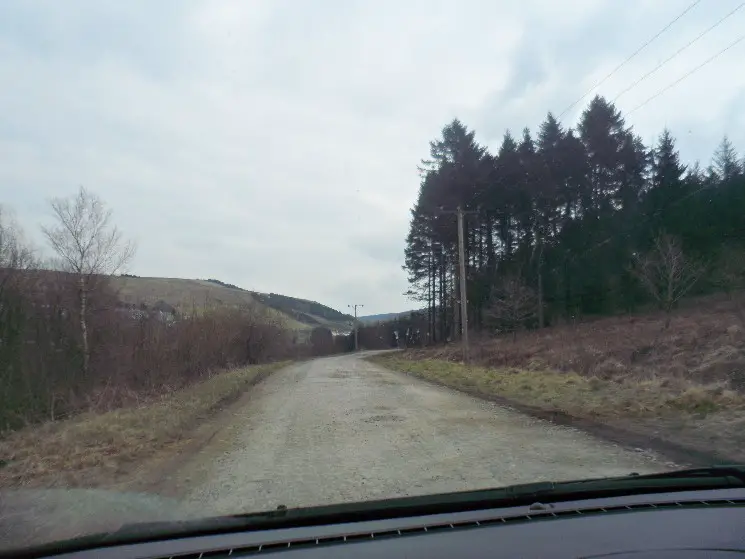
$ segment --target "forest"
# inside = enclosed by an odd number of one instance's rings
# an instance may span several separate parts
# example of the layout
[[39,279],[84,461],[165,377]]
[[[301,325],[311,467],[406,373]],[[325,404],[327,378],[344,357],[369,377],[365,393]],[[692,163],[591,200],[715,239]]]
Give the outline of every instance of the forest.
[[565,127],[550,112],[536,130],[524,128],[518,137],[507,131],[496,154],[477,142],[476,133],[457,119],[444,126],[440,137],[430,142],[430,158],[420,165],[421,182],[406,241],[404,268],[408,274],[411,297],[428,309],[421,321],[423,341],[436,342],[456,337],[460,331],[457,227],[453,210],[460,206],[464,212],[464,235],[469,329],[493,332],[515,332],[521,328],[536,328],[592,316],[622,314],[656,306],[670,313],[684,296],[741,289],[745,275],[745,162],[725,135],[708,166],[683,162],[671,131],[662,129],[655,145],[647,146],[614,105],[598,95],[587,105],[575,127]]

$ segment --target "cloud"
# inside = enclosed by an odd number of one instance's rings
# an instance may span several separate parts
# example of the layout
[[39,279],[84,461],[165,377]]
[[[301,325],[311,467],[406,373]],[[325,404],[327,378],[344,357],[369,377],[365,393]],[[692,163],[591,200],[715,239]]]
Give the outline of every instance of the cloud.
[[[159,2],[82,0],[59,3],[20,0],[0,2],[0,138],[2,198],[41,245],[37,225],[48,219],[47,198],[71,194],[80,183],[102,196],[114,210],[117,223],[140,245],[132,272],[143,275],[213,277],[245,287],[314,299],[344,311],[349,302],[366,303],[365,312],[387,312],[412,308],[403,295],[407,277],[401,269],[410,208],[418,192],[417,165],[444,124],[457,115],[490,147],[497,146],[505,129],[536,128],[548,110],[560,112],[687,6],[688,2],[550,2],[546,0],[445,2],[281,1],[173,0]],[[743,48],[736,48],[627,119],[647,142],[668,125],[678,137],[683,158],[708,160],[721,135],[728,132],[735,145],[745,146],[743,95],[745,76],[736,69]],[[725,0],[708,12],[700,5],[597,90],[609,98],[735,6],[734,0]],[[739,12],[663,70],[618,100],[621,110],[629,110],[734,39],[745,19]],[[586,99],[563,119],[573,125]]]

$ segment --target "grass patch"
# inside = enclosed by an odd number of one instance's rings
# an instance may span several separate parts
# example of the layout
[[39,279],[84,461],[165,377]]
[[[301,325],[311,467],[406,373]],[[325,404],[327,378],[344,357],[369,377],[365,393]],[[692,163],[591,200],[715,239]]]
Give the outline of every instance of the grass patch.
[[731,390],[725,383],[698,384],[687,378],[641,378],[630,375],[605,378],[545,369],[541,370],[510,367],[496,368],[477,366],[467,367],[460,363],[426,358],[419,351],[373,356],[368,359],[383,366],[457,389],[488,396],[495,396],[543,410],[563,412],[577,418],[590,419],[596,422],[662,438],[697,450],[729,456],[745,462],[745,394]]
[[35,426],[12,433],[0,441],[0,487],[37,486],[67,487],[72,486],[91,487],[114,481],[128,474],[132,468],[161,450],[188,442],[190,435],[197,426],[240,397],[254,382],[273,371],[286,366],[287,362],[247,367],[219,373],[206,380],[142,406],[121,409],[101,414],[83,414],[72,419]]

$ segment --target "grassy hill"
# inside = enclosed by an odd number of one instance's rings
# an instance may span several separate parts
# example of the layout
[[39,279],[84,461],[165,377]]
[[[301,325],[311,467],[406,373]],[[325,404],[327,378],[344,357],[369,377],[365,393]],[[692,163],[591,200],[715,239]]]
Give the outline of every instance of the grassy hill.
[[283,318],[287,327],[297,330],[309,330],[317,326],[325,326],[339,332],[349,332],[351,317],[316,302],[275,294],[267,294],[249,291],[236,286],[213,279],[204,280],[171,278],[158,278],[127,276],[112,277],[112,285],[118,291],[123,302],[138,305],[143,303],[151,307],[161,300],[181,312],[188,312],[192,309],[223,307],[234,307],[253,303],[262,305]]
[[316,302],[287,296],[273,293],[267,294],[252,292],[252,294],[258,301],[267,306],[285,314],[310,327],[325,326],[333,330],[343,332],[351,331],[353,317],[335,310]]

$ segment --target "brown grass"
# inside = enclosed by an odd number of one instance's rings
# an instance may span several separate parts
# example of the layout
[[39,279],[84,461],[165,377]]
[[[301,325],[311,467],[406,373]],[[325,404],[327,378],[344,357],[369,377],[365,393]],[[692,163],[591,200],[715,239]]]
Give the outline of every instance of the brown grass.
[[456,388],[496,396],[545,410],[556,410],[574,416],[660,438],[703,452],[710,452],[745,462],[745,337],[742,323],[736,313],[736,301],[714,296],[693,301],[674,314],[669,328],[664,330],[665,315],[655,314],[609,318],[521,333],[514,343],[510,337],[483,338],[476,340],[472,351],[474,366],[467,368],[460,363],[461,353],[458,344],[376,357],[381,364]]
[[248,367],[216,374],[207,380],[143,406],[121,409],[101,414],[85,414],[66,421],[52,422],[15,432],[0,441],[0,487],[34,486],[55,487],[93,487],[114,483],[130,474],[139,463],[170,447],[178,448],[188,442],[196,427],[235,400],[254,383],[265,375],[288,364],[284,362]]
[[111,285],[119,292],[121,298],[124,302],[137,304],[145,303],[150,307],[160,299],[180,310],[188,312],[194,307],[200,309],[206,306],[214,305],[225,306],[241,306],[255,302],[250,293],[241,290],[229,288],[210,282],[199,280],[172,278],[127,277],[111,277]]
[[[732,302],[723,296],[713,296],[687,302],[687,307],[675,313],[668,329],[664,329],[665,316],[661,313],[606,318],[520,333],[514,343],[510,337],[483,337],[474,342],[472,352],[474,363],[489,367],[515,367],[527,369],[549,369],[608,379],[632,377],[641,380],[666,379],[689,379],[698,384],[723,383],[735,390],[745,389],[745,326],[737,316],[736,303],[745,301],[744,293],[738,295],[738,300]],[[461,360],[460,345],[452,344],[425,351],[420,356],[455,361]]]

